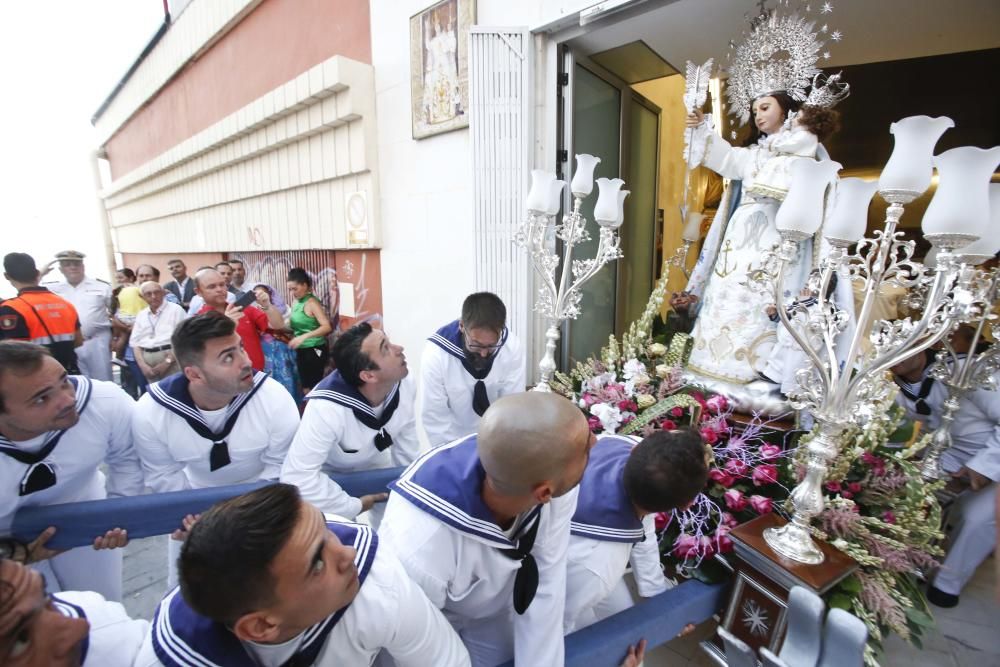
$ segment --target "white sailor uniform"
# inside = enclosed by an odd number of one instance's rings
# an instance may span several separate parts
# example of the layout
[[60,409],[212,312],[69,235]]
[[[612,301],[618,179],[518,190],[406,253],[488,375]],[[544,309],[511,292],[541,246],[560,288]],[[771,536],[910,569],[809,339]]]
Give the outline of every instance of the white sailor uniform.
[[[133,421],[135,447],[143,466],[147,485],[158,493],[245,483],[265,479],[277,479],[285,456],[298,425],[298,410],[292,397],[282,385],[262,372],[256,372],[251,387],[237,396],[224,408],[211,411],[202,410],[195,405],[189,390],[189,380],[179,372],[149,386],[148,392],[138,400]],[[168,585],[176,585],[176,562],[182,543],[168,539]]]
[[74,286],[65,281],[44,284],[49,290],[72,303],[79,315],[84,343],[75,350],[82,374],[92,379],[108,381],[112,380],[110,343],[111,339],[111,325],[109,309],[112,295],[111,286],[106,282],[85,276],[80,283]]
[[87,619],[90,628],[81,648],[81,667],[132,667],[149,629],[149,622],[142,619],[131,619],[120,603],[107,601],[99,594],[88,591],[65,591],[51,596],[54,608],[65,616]]
[[[121,388],[109,382],[92,381],[82,376],[70,376],[70,380],[75,386],[79,421],[67,430],[50,432],[27,441],[14,442],[0,436],[0,486],[5,491],[0,504],[0,534],[10,531],[15,513],[20,507],[39,506],[142,494],[144,489],[142,471],[132,443],[131,422],[134,402]],[[97,551],[88,545],[69,550],[33,566],[46,575],[50,591],[67,590],[92,590],[115,602],[121,599],[122,550],[118,549]],[[97,467],[103,463],[107,463],[109,474],[108,480]]]
[[407,465],[420,453],[414,411],[414,384],[411,378],[405,378],[392,389],[380,406],[371,406],[358,390],[344,381],[338,371],[333,371],[309,393],[302,420],[281,470],[280,481],[298,486],[303,498],[326,512],[354,519],[362,510],[360,499],[350,496],[327,475],[334,473],[351,472]]
[[378,538],[369,526],[328,520],[327,526],[345,544],[353,545],[360,584],[358,594],[351,603],[292,639],[275,646],[242,641],[224,626],[199,615],[188,607],[177,588],[169,592],[156,610],[151,631],[144,643],[134,667],[206,667],[213,664],[231,667],[305,667],[309,665],[350,666],[371,664],[380,650],[385,650],[399,667],[463,667],[469,664],[468,654],[451,627],[407,575],[390,551],[379,548]]
[[520,342],[505,327],[498,342],[499,350],[490,358],[487,366],[478,372],[467,360],[458,319],[440,329],[428,339],[421,358],[419,410],[422,426],[429,443],[433,447],[478,431],[480,417],[488,406],[502,396],[525,391],[525,362]]
[[623,481],[624,467],[638,438],[610,435],[600,437],[591,451],[590,460],[581,482],[576,511],[572,519],[567,561],[567,582],[565,628],[567,634],[628,608],[634,603],[623,578],[630,561],[640,597],[652,597],[670,587],[662,571],[653,515],[649,513],[640,521],[624,489]]
[[[477,453],[475,434],[425,453],[393,483],[379,537],[397,554],[407,572],[455,627],[471,654],[474,665],[496,665],[514,657],[516,665],[562,666],[563,662],[562,624],[566,586],[566,558],[570,519],[576,507],[577,489],[520,515],[507,532],[500,528],[480,496],[485,474]],[[532,564],[537,567],[537,589],[531,598]]]
[[952,446],[941,455],[941,466],[947,473],[955,473],[963,467],[976,471],[993,481],[977,491],[966,491],[956,500],[950,515],[951,530],[949,547],[944,561],[934,580],[934,586],[945,593],[958,595],[979,566],[993,551],[997,543],[995,502],[1000,474],[1000,391],[976,390],[962,397],[951,430]]
[[895,399],[896,404],[904,408],[908,418],[922,422],[924,429],[931,431],[935,430],[940,424],[943,405],[948,396],[948,390],[946,386],[929,375],[930,364],[934,361],[935,353],[931,351],[925,351],[926,358],[925,367],[920,380],[910,383],[894,374],[893,378],[900,390]]

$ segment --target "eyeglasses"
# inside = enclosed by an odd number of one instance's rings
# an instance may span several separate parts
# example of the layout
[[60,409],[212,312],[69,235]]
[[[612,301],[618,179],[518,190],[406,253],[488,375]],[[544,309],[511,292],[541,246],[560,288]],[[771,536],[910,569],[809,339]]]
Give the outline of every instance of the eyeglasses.
[[467,349],[474,352],[481,352],[483,351],[492,353],[498,351],[503,345],[502,341],[492,345],[483,345],[472,341],[471,342],[466,332],[462,332],[464,342]]

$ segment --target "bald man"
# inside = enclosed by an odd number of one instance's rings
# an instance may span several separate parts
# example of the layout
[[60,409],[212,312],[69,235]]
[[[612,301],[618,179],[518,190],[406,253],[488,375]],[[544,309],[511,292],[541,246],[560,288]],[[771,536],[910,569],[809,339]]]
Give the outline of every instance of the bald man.
[[453,625],[468,648],[474,665],[497,665],[514,657],[517,665],[563,665],[562,622],[565,598],[566,557],[570,520],[576,508],[577,490],[595,440],[581,411],[558,395],[532,392],[506,396],[494,402],[482,416],[478,433],[442,446],[415,460],[392,486],[379,538],[395,552],[410,576]]

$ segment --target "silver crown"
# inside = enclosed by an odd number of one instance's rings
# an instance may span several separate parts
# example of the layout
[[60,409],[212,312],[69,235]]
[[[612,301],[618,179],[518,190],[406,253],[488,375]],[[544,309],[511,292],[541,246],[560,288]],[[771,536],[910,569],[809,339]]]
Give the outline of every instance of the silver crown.
[[[837,42],[842,38],[839,31],[830,32],[826,23],[817,29],[815,22],[795,13],[780,15],[776,9],[764,9],[762,1],[758,15],[749,19],[750,27],[741,43],[730,42],[727,91],[729,113],[738,119],[741,126],[749,121],[752,102],[759,97],[778,92],[785,92],[794,100],[806,105],[829,107],[846,97],[849,87],[840,81],[840,74],[834,75],[823,81],[821,72],[815,65],[820,58],[829,59],[829,52],[824,50],[824,35]],[[832,5],[824,3],[820,10],[823,15],[832,11]],[[807,13],[811,9],[807,4],[804,9]],[[781,4],[787,6],[788,0],[782,0]]]

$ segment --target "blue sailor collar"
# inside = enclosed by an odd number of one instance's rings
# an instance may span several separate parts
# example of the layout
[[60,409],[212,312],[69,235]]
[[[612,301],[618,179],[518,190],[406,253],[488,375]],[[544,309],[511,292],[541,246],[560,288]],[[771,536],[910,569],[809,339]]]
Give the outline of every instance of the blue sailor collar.
[[[84,376],[68,376],[69,382],[74,386],[76,401],[76,409],[78,416],[82,416],[89,403],[92,392],[92,381]],[[57,440],[65,433],[74,427],[57,431],[51,431],[45,434],[44,441],[47,445]],[[14,442],[0,434],[0,450],[10,450],[21,452],[14,443]]]
[[[428,340],[436,345],[450,355],[460,360],[470,373],[475,373],[467,363],[467,356],[459,320],[456,320],[438,329],[436,333],[430,336]],[[490,358],[489,368],[485,369],[487,375],[493,361],[505,344],[510,334],[505,326],[501,333],[497,350]]]
[[[183,372],[178,372],[158,382],[149,385],[148,390],[153,400],[168,410],[176,414],[190,423],[196,423],[208,430],[209,426],[191,397],[189,389],[190,382]],[[252,384],[250,388],[232,399],[226,409],[226,417],[227,431],[232,429],[230,422],[236,423],[234,419],[259,389],[268,376],[265,372],[255,371]]]
[[[351,385],[344,380],[339,370],[336,370],[325,378],[306,396],[306,400],[319,399],[331,401],[377,420],[374,408],[357,388]],[[400,390],[401,382],[399,382],[391,390],[383,403],[387,412],[395,400]],[[383,411],[383,424],[389,420]]]
[[571,534],[596,540],[633,543],[642,541],[645,535],[642,522],[637,516],[631,502],[625,492],[623,484],[623,471],[635,442],[628,438],[617,436],[606,436],[599,439],[591,451],[589,462],[581,481],[576,511],[571,521]]
[[[51,595],[51,601],[56,610],[64,616],[72,618],[79,618],[86,619],[87,617],[83,608],[77,605],[61,599],[56,595]],[[89,648],[89,631],[83,638],[80,644],[80,665],[85,664]]]
[[[171,591],[158,606],[151,626],[151,639],[155,655],[165,667],[204,667],[211,665],[226,667],[258,667],[256,663],[239,639],[222,624],[199,615],[187,605],[178,588]],[[353,546],[356,550],[355,559],[360,585],[363,586],[373,564],[378,546],[378,536],[369,526],[328,520],[327,528],[337,536],[343,544]],[[284,665],[314,664],[330,633],[350,606],[349,604],[304,632],[302,643],[296,653]]]
[[[485,478],[485,471],[478,457],[476,437],[474,433],[461,440],[431,450],[412,463],[397,480],[389,485],[391,490],[401,495],[417,507],[454,529],[491,546],[503,549],[517,548],[517,542],[511,540],[497,524],[491,512],[482,500],[482,489]],[[515,539],[539,517],[542,505],[537,505],[522,517]]]

